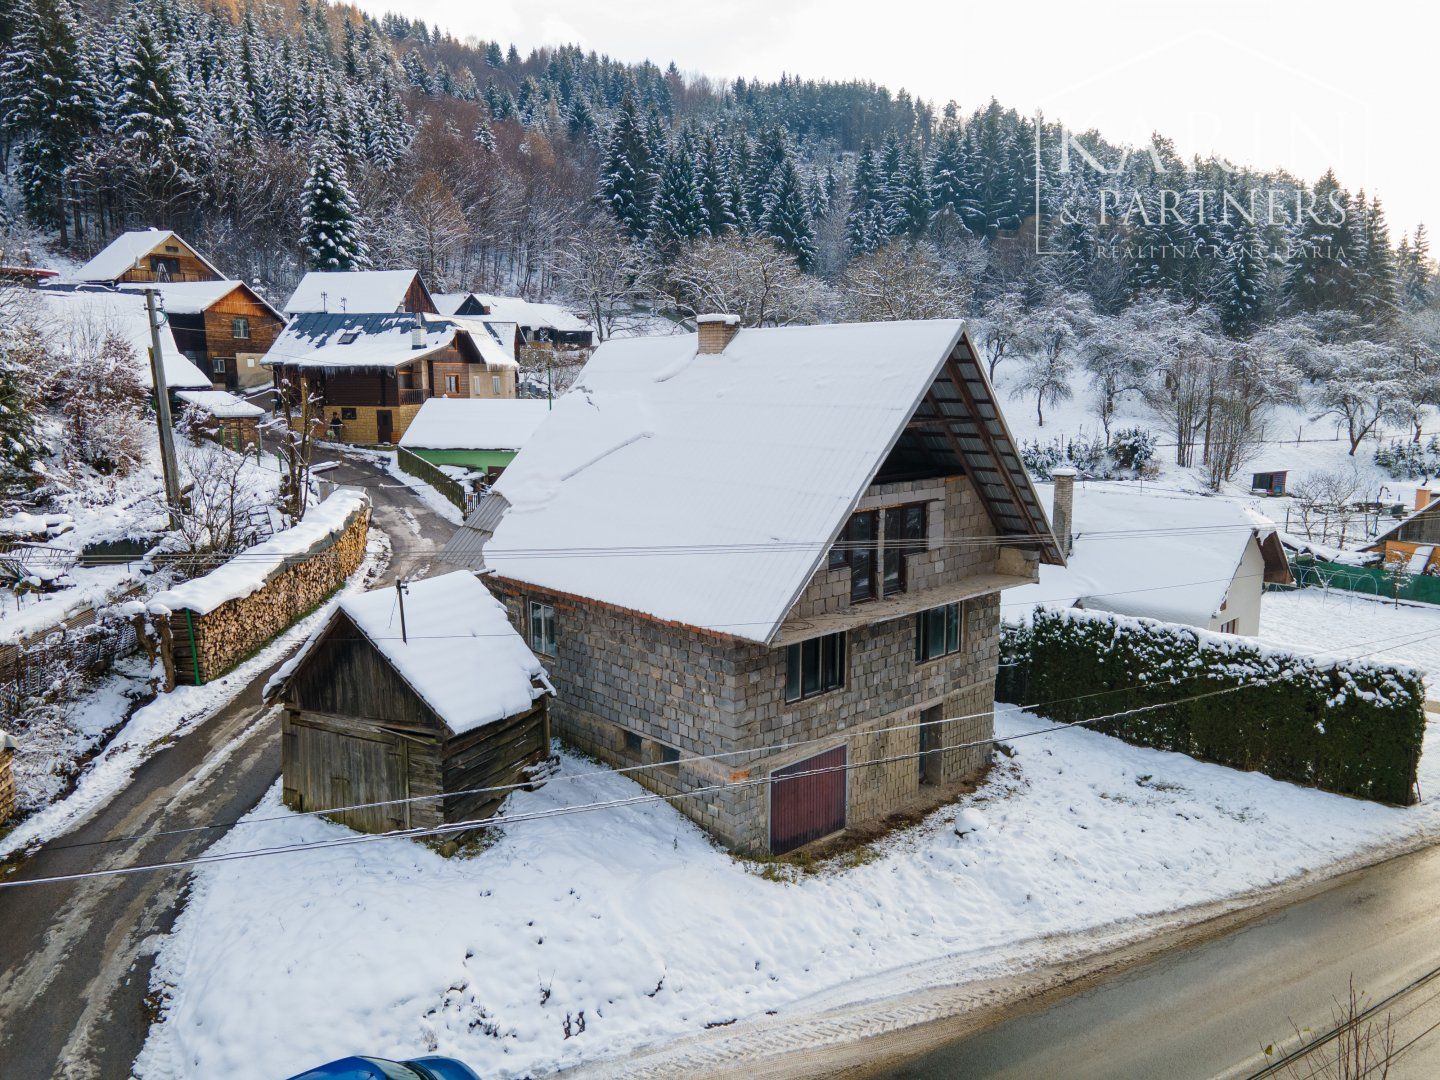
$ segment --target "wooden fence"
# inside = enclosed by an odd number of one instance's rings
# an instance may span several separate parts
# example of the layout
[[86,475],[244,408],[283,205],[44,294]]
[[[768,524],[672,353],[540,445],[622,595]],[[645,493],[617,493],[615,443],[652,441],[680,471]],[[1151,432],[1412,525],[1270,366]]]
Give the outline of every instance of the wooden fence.
[[397,447],[397,463],[402,471],[423,481],[433,487],[463,513],[468,512],[465,489],[460,483],[436,466],[403,447]]

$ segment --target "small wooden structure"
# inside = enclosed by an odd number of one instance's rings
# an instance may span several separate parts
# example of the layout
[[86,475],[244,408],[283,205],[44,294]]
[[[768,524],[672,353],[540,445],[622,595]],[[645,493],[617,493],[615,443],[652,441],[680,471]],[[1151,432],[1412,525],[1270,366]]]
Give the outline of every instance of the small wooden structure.
[[1262,492],[1268,495],[1277,496],[1286,494],[1288,471],[1275,471],[1257,472],[1252,474],[1252,491]]
[[115,285],[130,283],[159,283],[220,281],[225,277],[214,265],[173,231],[153,228],[122,233],[70,277],[77,281]]
[[193,410],[195,421],[215,440],[230,449],[243,453],[259,445],[259,423],[267,415],[264,409],[223,390],[204,391],[178,391],[175,397]]
[[14,740],[6,731],[0,730],[0,822],[7,820],[14,812],[16,800],[16,791],[13,776],[12,762],[16,745]]
[[298,811],[337,810],[328,816],[354,829],[371,833],[476,821],[493,815],[511,789],[532,782],[529,769],[549,758],[548,678],[540,663],[508,621],[506,611],[473,574],[464,571],[346,598],[271,687],[270,698],[282,700],[282,784],[285,803]]

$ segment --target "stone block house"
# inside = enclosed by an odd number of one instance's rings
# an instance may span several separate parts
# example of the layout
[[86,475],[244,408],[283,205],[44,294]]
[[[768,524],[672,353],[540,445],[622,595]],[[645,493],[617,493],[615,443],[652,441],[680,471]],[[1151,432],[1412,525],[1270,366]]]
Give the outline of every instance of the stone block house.
[[961,321],[938,321],[742,329],[732,316],[702,317],[697,335],[605,342],[446,549],[446,557],[479,568],[551,673],[557,693],[551,716],[560,737],[616,766],[648,765],[629,774],[738,851],[780,853],[899,812],[933,807],[982,772],[990,758],[1000,590],[1035,580],[1039,563],[1064,561]]

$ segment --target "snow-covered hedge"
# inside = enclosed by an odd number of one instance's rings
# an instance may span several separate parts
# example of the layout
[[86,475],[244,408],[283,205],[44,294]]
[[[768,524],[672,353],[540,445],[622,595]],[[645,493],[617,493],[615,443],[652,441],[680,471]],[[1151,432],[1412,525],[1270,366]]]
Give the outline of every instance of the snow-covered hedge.
[[1185,753],[1203,760],[1264,773],[1281,780],[1393,804],[1412,803],[1424,729],[1422,679],[1414,669],[1364,660],[1340,660],[1301,656],[1244,639],[1156,621],[1088,611],[1038,609],[1027,624],[1003,626],[998,700],[1026,705],[1056,721],[1070,722],[1157,706],[1093,724],[1094,729],[1138,745]]

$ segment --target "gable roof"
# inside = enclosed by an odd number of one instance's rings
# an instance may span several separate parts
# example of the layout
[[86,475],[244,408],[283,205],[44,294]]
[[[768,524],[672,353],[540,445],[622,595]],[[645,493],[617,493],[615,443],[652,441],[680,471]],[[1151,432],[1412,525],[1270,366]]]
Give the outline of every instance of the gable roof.
[[459,292],[457,293],[432,293],[431,298],[438,312],[443,315],[455,315],[460,307],[475,294],[468,292]]
[[[459,571],[442,576],[409,582],[404,599],[405,630],[403,640],[397,594],[391,587],[342,598],[331,620],[314,635],[280,675],[285,678],[298,669],[342,612],[422,701],[434,711],[455,735],[525,712],[540,697],[551,690],[546,671],[508,619],[506,609],[471,572]],[[277,685],[271,684],[266,695],[273,698]]]
[[413,331],[418,319],[410,313],[386,314],[317,313],[299,314],[286,326],[262,360],[262,364],[337,369],[379,368],[392,369],[429,355],[450,345],[456,338],[456,328],[446,321],[429,318],[422,322],[422,348],[414,348]]
[[182,244],[219,278],[224,279],[224,275],[200,253],[171,230],[151,228],[124,232],[69,277],[73,280],[91,282],[113,282],[136,266],[137,262],[166,241],[173,239]]
[[[741,329],[720,354],[698,355],[696,334],[611,340],[598,348],[576,382],[525,446],[446,552],[446,558],[469,559],[482,542],[484,564],[502,576],[748,640],[769,642],[848,517],[951,359],[964,354],[988,400],[988,387],[957,320]],[[996,410],[991,437],[1007,456],[996,459],[978,436],[964,447],[964,462],[999,529],[1059,559],[1047,522]],[[1003,508],[1001,489],[1028,493],[1028,504]],[[508,505],[488,542],[481,536],[500,502]]]
[[304,276],[285,305],[284,310],[287,314],[322,312],[364,314],[389,314],[401,311],[410,288],[419,276],[415,269],[343,271],[311,271]]
[[591,330],[589,324],[561,306],[551,303],[534,302],[515,297],[478,293],[460,295],[460,301],[464,300],[465,296],[472,295],[486,307],[489,317],[499,321],[514,322],[523,327],[542,327],[567,332],[583,332]]
[[1411,511],[1396,522],[1393,526],[1382,533],[1361,550],[1368,552],[1383,551],[1388,540],[1405,541],[1404,532],[1408,526],[1420,519],[1440,512],[1440,497],[1433,497],[1424,507]]
[[399,446],[412,449],[519,450],[549,415],[550,402],[536,399],[433,398],[426,401],[412,420],[400,440]]
[[218,419],[236,419],[253,418],[257,419],[266,415],[266,410],[227,391],[219,390],[185,390],[177,392],[177,398]]
[[155,289],[162,297],[165,310],[170,313],[191,315],[201,314],[216,303],[238,290],[243,290],[256,302],[263,306],[278,319],[284,321],[284,316],[245,282],[230,280],[203,282],[135,283],[121,283],[117,286],[121,291],[142,293],[149,289]]
[[[1262,581],[1287,581],[1290,573],[1272,521],[1226,498],[1142,491],[1131,482],[1101,483],[1076,484],[1073,509],[1074,542],[1066,566],[1041,566],[1039,582],[1006,590],[1001,601],[1002,614],[1013,617],[1039,604],[1083,607],[1203,627],[1217,616],[1250,546],[1258,545],[1266,566]],[[1053,485],[1039,485],[1048,495]]]
[[[68,289],[57,287],[45,287],[26,294],[43,304],[49,316],[44,328],[53,348],[63,352],[72,351],[88,343],[95,343],[111,332],[129,344],[134,352],[141,384],[148,388],[153,386],[149,358],[151,339],[144,297],[137,293],[94,289]],[[179,351],[169,325],[161,325],[159,332],[166,381],[169,389],[210,389],[212,380]]]

